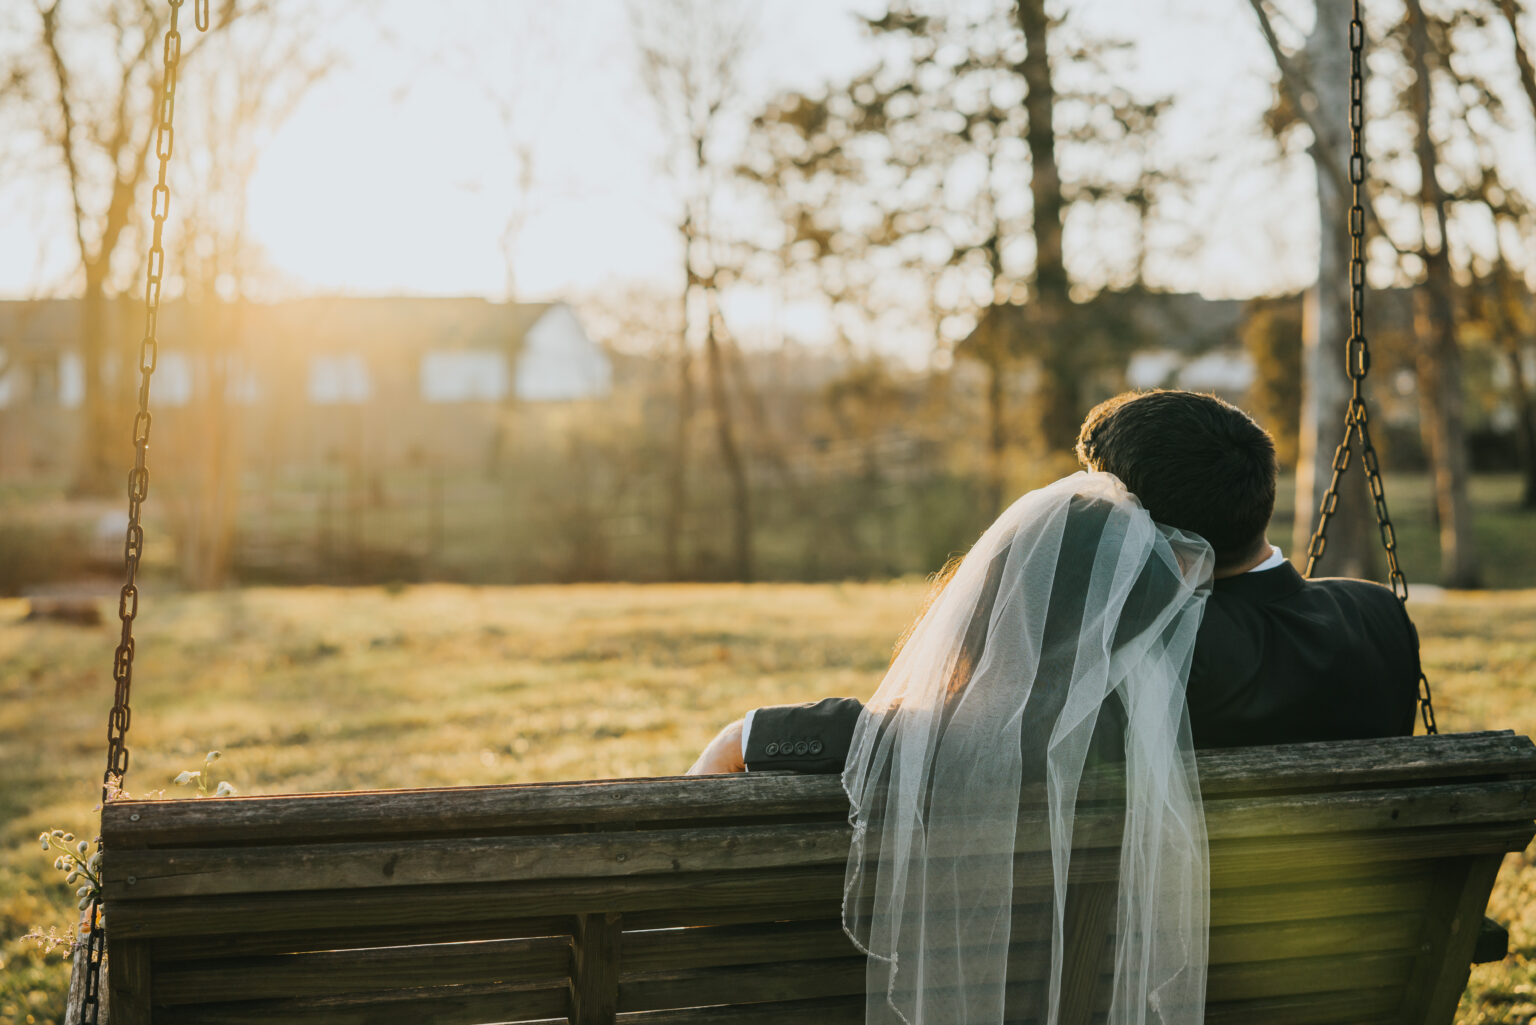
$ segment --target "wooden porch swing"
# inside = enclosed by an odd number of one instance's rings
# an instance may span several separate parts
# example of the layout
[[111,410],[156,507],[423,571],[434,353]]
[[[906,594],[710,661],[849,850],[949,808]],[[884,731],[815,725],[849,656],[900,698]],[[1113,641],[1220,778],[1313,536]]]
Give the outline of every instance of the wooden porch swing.
[[[81,963],[79,1020],[96,1025],[107,1002],[112,1025],[562,1022],[661,1025],[862,1023],[866,966],[840,927],[840,906],[849,839],[846,798],[836,778],[763,774],[171,801],[113,800],[126,771],[141,505],[147,493],[148,395],[154,364],[177,57],[179,0],[170,0],[153,217],[121,618],[102,820],[103,892]],[[1532,840],[1536,750],[1528,738],[1500,732],[1201,752],[1197,759],[1210,839],[1211,925],[1208,1023],[1449,1023],[1473,961],[1502,957],[1503,943],[1478,951],[1481,917],[1502,858]],[[1063,1025],[1087,1025],[1106,1011],[1119,851],[1115,819],[1086,815],[1077,828],[1113,838],[1074,857],[1067,906]],[[1394,589],[1405,598],[1361,390],[1369,360],[1360,320],[1363,298],[1362,21],[1356,0],[1351,25],[1353,147],[1351,406],[1307,572],[1315,568],[1353,439],[1359,441],[1382,527]],[[1049,850],[1041,851],[1037,796],[1026,795],[1015,862],[1015,921],[1050,912]],[[1044,984],[1036,950],[1015,950],[1009,991],[1022,996]],[[1427,684],[1421,692],[1426,732],[1436,733]],[[103,953],[110,962],[109,994],[101,991]],[[207,0],[193,0],[203,28]]]

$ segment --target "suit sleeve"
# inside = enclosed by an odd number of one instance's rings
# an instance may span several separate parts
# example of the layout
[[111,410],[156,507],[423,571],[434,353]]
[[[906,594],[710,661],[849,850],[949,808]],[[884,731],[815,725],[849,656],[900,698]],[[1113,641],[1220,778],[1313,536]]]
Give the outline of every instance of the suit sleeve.
[[813,703],[761,707],[754,712],[744,754],[748,771],[785,770],[806,773],[838,773],[843,769],[856,723],[863,710],[863,704],[855,698],[827,698]]

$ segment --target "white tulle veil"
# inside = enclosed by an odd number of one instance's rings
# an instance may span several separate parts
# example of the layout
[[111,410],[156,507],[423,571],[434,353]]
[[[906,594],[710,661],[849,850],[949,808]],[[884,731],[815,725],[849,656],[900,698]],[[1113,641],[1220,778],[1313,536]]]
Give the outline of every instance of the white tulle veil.
[[845,886],[844,927],[869,958],[866,1021],[928,1025],[990,1025],[1006,1021],[1056,1025],[1065,995],[1064,972],[1080,971],[1068,953],[1068,905],[1080,879],[1098,879],[1113,937],[1091,969],[1109,1025],[1200,1025],[1207,960],[1207,844],[1184,695],[1194,641],[1215,561],[1203,539],[1156,524],[1115,476],[1079,473],[1021,497],[983,535],[918,622],[858,723],[843,778],[854,828]]

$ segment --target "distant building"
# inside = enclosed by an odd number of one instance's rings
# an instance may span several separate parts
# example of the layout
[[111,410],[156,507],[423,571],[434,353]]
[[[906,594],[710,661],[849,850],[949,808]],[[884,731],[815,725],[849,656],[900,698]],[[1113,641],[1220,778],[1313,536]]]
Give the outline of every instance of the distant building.
[[[1252,302],[1248,300],[1212,299],[1196,294],[1133,290],[1104,293],[1073,307],[1067,329],[1075,333],[1071,343],[1091,355],[1084,363],[1097,369],[1091,378],[1080,382],[1079,404],[1085,407],[1121,389],[1176,388],[1213,393],[1240,404],[1246,401],[1257,372],[1252,356],[1244,348],[1240,337]],[[1036,385],[1028,357],[1037,349],[1033,335],[1038,329],[1029,304],[993,306],[982,315],[972,334],[960,342],[955,354],[969,364],[961,373],[973,377],[981,373],[976,361],[981,346],[995,344],[992,332],[1001,332],[1004,346],[1019,359],[1009,386],[1027,396]],[[1372,333],[1411,332],[1411,290],[1397,289],[1371,294]],[[1303,297],[1296,295],[1265,301],[1292,306],[1299,313]]]
[[[243,305],[168,303],[160,319],[161,350],[152,393],[157,435],[174,434],[178,421],[211,400],[241,408],[247,453],[272,468],[361,455],[374,465],[399,461],[478,462],[505,440],[507,408],[529,404],[564,404],[605,398],[613,388],[610,355],[587,335],[575,313],[565,303],[501,304],[473,298],[331,298]],[[82,309],[78,300],[0,301],[0,478],[56,471],[74,464],[81,430],[84,372],[79,338]],[[105,374],[130,394],[143,309],[121,300],[108,308],[114,359]]]

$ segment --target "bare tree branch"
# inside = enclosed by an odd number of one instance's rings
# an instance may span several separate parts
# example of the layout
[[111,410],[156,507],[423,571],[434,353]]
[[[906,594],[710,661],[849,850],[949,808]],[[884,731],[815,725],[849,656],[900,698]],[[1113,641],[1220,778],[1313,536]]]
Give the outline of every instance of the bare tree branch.
[[[1350,195],[1352,186],[1345,169],[1335,160],[1327,148],[1316,141],[1326,137],[1327,132],[1321,121],[1315,102],[1307,102],[1316,96],[1303,69],[1283,50],[1262,0],[1248,0],[1258,19],[1260,29],[1271,51],[1281,76],[1281,84],[1292,100],[1292,106],[1315,138],[1310,152],[1342,195]],[[1413,255],[1415,250],[1398,245],[1382,223],[1369,196],[1362,196],[1362,202],[1367,216],[1379,235],[1400,255]]]

